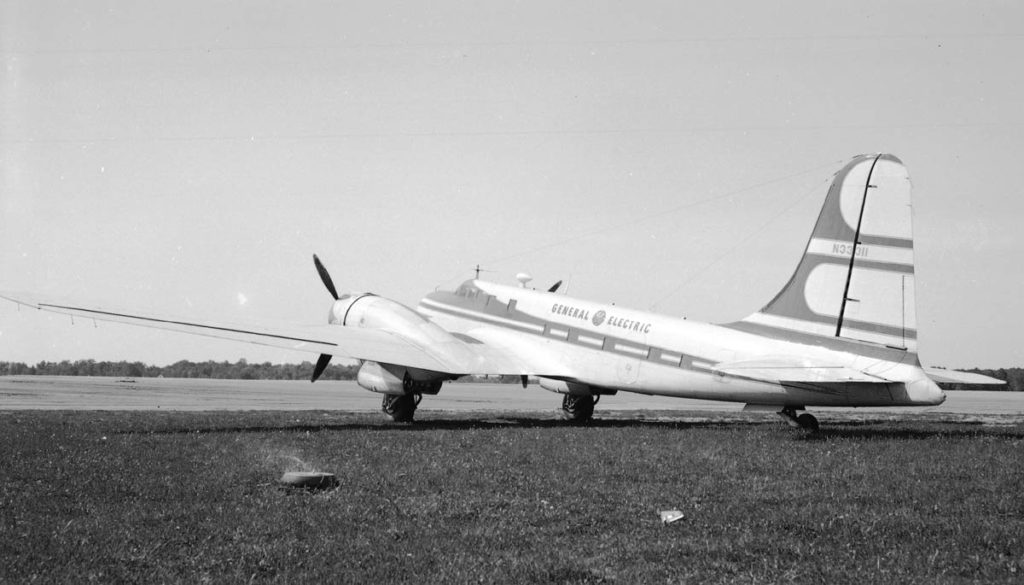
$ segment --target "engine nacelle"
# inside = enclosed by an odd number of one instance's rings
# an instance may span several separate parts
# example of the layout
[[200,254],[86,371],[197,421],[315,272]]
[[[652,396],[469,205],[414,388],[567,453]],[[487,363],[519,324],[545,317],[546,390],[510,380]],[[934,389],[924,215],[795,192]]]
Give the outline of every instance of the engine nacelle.
[[590,387],[586,385],[573,382],[540,377],[539,380],[539,385],[544,389],[555,393],[577,395],[591,395]]
[[[451,365],[452,373],[462,374],[470,371],[478,357],[450,333],[417,312],[393,300],[367,293],[349,293],[341,296],[333,305],[328,319],[330,324],[355,328],[377,329],[394,334],[421,348],[429,348],[431,353],[443,362]],[[421,381],[434,379],[441,374],[411,368],[413,381]],[[393,374],[401,380],[405,374],[394,369]],[[368,373],[371,378],[377,375]],[[432,393],[417,390],[421,393]]]
[[539,379],[539,385],[546,390],[557,393],[576,396],[586,396],[615,395],[618,390],[594,386],[577,382],[559,380],[541,377]]
[[439,392],[443,381],[452,377],[447,374],[426,371],[403,366],[366,361],[362,364],[356,378],[358,384],[365,389],[375,392],[393,395],[422,394],[435,395]]
[[358,328],[379,329],[399,334],[408,339],[423,345],[449,342],[453,340],[451,334],[408,307],[390,299],[368,293],[352,293],[343,295],[333,305],[328,320],[332,324]]

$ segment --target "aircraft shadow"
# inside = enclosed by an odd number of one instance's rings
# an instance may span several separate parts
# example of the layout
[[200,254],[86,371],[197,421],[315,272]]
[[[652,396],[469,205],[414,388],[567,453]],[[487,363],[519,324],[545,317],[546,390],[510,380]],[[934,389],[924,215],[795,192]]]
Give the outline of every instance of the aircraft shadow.
[[320,422],[312,421],[278,425],[270,424],[195,424],[169,425],[163,428],[151,429],[121,429],[117,434],[224,434],[282,432],[306,432],[311,433],[357,431],[398,432],[426,432],[442,430],[456,431],[513,429],[554,429],[577,428],[596,429],[609,428],[658,428],[662,429],[737,428],[765,424],[761,422],[729,421],[700,421],[621,419],[603,419],[581,424],[561,420],[511,416],[513,417],[492,417],[485,419],[432,419],[418,420],[413,423],[395,423],[390,421],[370,422],[363,420],[348,422]]

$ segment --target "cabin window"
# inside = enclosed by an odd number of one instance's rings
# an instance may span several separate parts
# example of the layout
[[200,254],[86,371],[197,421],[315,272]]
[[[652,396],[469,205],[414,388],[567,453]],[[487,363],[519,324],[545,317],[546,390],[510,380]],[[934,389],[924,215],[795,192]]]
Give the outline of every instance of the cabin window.
[[560,339],[567,339],[570,332],[566,329],[555,327],[549,326],[546,326],[545,334],[552,337]]

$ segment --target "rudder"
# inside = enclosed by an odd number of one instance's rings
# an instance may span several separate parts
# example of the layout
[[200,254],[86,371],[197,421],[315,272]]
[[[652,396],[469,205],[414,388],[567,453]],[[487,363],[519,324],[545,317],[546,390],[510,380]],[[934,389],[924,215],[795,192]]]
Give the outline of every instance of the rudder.
[[820,336],[879,344],[916,353],[917,340],[915,308],[911,194],[909,175],[901,161],[891,154],[857,156],[836,174],[801,261],[790,280],[774,299],[758,312],[745,319],[746,323]]

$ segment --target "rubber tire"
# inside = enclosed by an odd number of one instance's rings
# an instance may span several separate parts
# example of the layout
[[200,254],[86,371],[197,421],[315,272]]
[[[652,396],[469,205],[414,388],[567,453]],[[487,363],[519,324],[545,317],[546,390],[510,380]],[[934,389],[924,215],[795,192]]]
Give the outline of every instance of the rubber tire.
[[584,423],[592,420],[595,403],[594,398],[590,396],[575,396],[567,394],[563,399],[562,410],[562,415],[565,420],[576,423]]
[[[410,423],[414,422],[414,416],[419,402],[418,395],[414,394],[408,394],[395,397],[386,394],[382,401],[382,408],[383,412],[391,417],[394,422],[403,423]],[[389,405],[389,399],[393,400]]]
[[816,418],[812,415],[806,412],[799,415],[796,419],[797,424],[803,429],[813,432],[817,432],[819,429],[819,424]]

